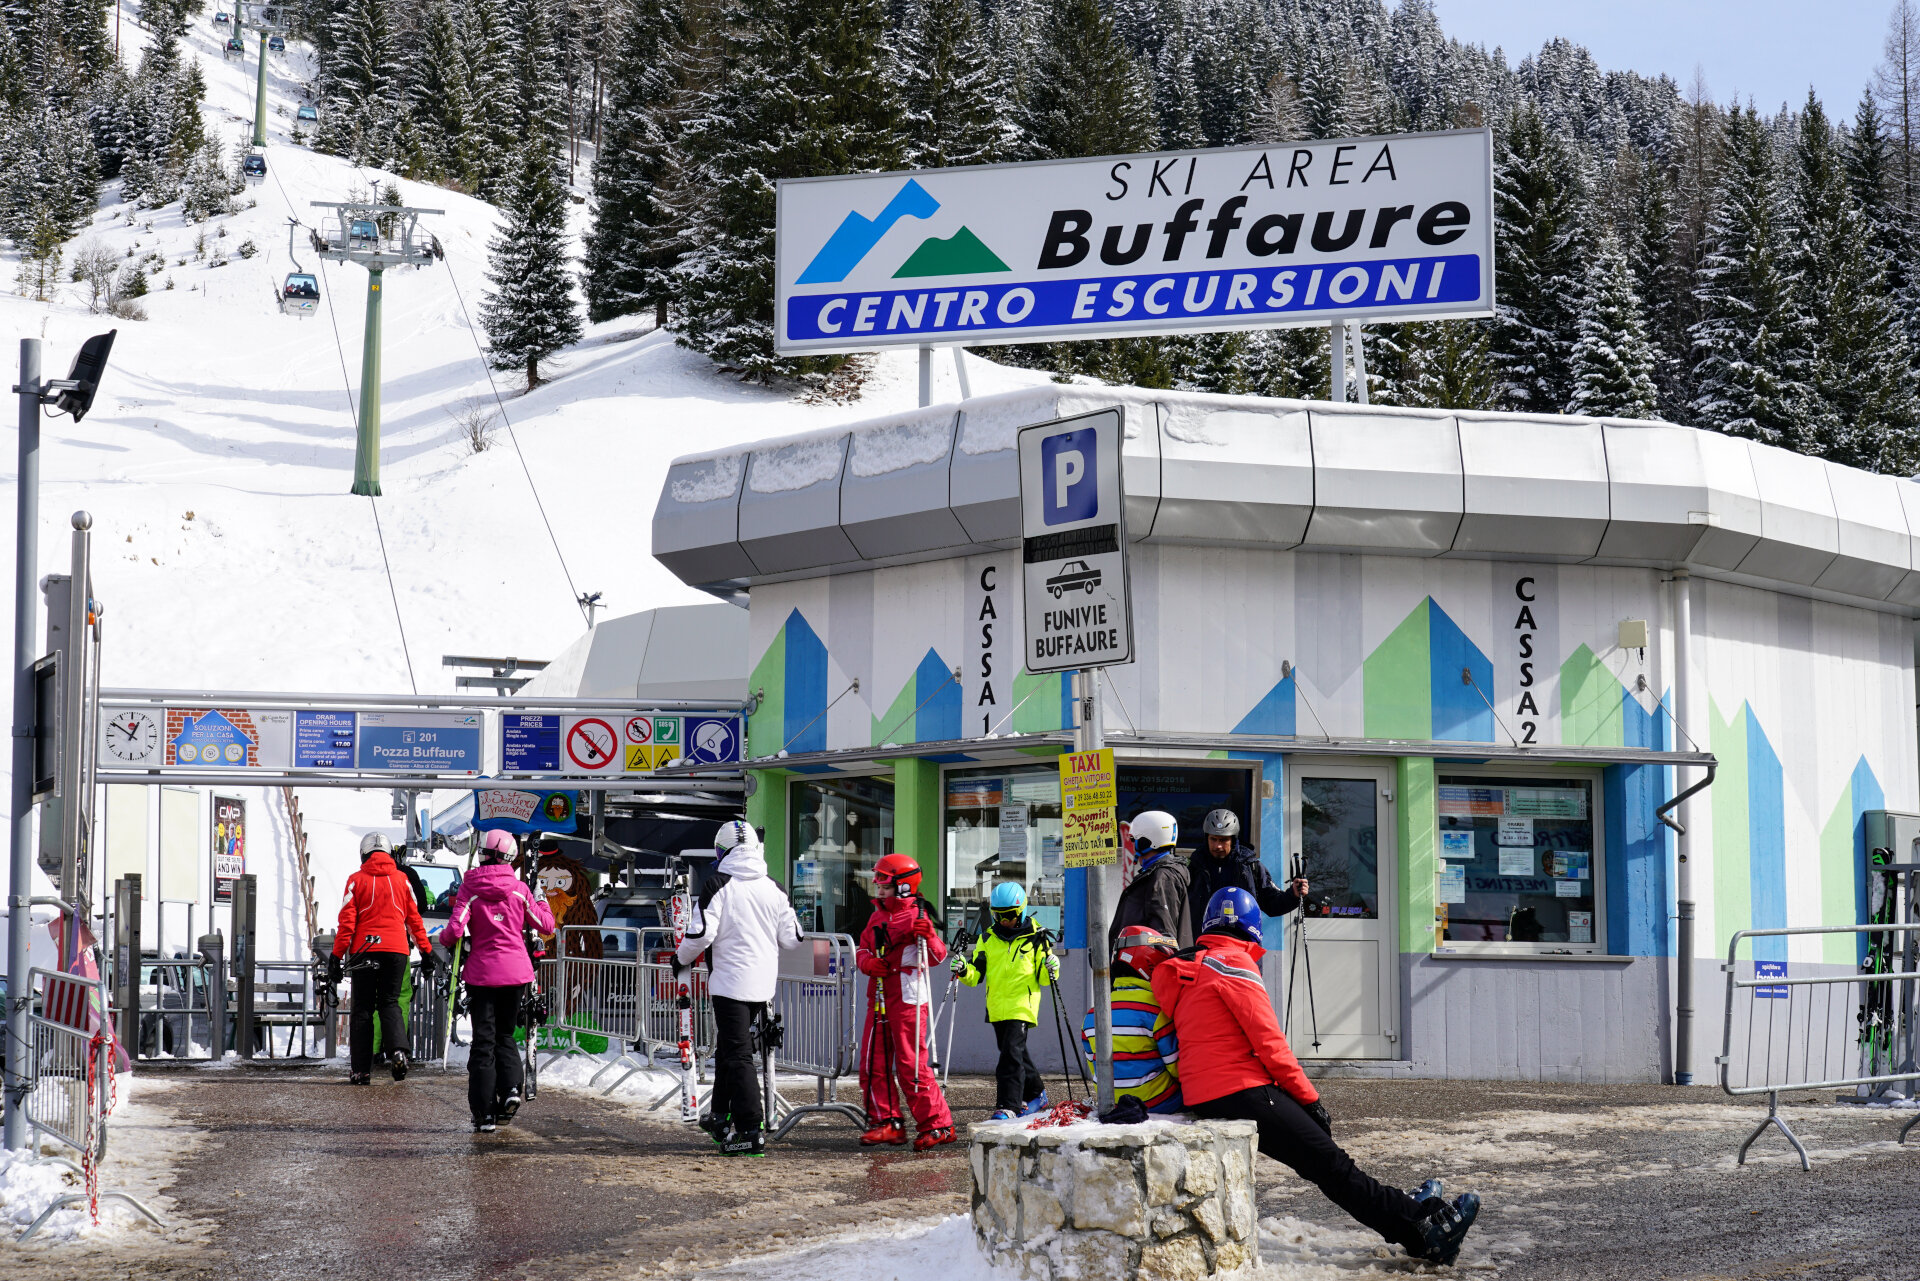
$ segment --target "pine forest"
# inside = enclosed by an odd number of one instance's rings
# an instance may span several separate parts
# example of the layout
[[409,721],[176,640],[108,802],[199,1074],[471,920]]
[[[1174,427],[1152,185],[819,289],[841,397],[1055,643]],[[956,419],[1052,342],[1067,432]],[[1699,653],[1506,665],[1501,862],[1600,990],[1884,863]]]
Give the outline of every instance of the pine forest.
[[[1732,433],[1880,472],[1920,471],[1920,264],[1920,11],[1900,0],[1890,14],[1879,71],[1854,102],[1717,100],[1708,85],[1601,68],[1585,48],[1560,39],[1518,57],[1448,38],[1430,0],[726,0],[286,0],[277,16],[315,51],[316,147],[367,166],[477,194],[502,209],[483,318],[495,364],[538,384],[541,362],[579,338],[585,322],[640,315],[743,378],[811,387],[858,380],[857,357],[777,358],[772,349],[774,184],[781,178],[1489,126],[1495,135],[1499,314],[1490,320],[1366,326],[1368,397],[1377,404],[1655,418]],[[48,274],[109,183],[130,203],[212,208],[238,190],[233,157],[201,125],[202,76],[179,42],[204,0],[144,0],[137,18],[150,37],[137,61],[116,61],[106,0],[0,0],[0,231],[19,252],[23,292]],[[1330,379],[1327,330],[1312,327],[995,348],[984,354],[1069,377],[1287,397],[1325,397]],[[584,236],[569,236],[570,191],[586,198]]]

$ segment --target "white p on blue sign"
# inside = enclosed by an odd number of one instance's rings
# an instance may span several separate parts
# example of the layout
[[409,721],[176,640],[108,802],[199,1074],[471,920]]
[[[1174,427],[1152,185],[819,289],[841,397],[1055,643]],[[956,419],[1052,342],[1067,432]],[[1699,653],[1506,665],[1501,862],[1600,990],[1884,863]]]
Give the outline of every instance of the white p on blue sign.
[[1116,407],[1022,429],[1018,436],[1018,453],[1023,523],[1023,570],[1025,613],[1024,667],[1035,674],[1132,662],[1133,645],[1121,461],[1124,438],[1124,410]]
[[937,343],[983,344],[1320,324],[1347,319],[1406,320],[1493,315],[1494,301],[1491,131],[1473,130],[782,181],[776,196],[776,347],[781,353],[844,352]]

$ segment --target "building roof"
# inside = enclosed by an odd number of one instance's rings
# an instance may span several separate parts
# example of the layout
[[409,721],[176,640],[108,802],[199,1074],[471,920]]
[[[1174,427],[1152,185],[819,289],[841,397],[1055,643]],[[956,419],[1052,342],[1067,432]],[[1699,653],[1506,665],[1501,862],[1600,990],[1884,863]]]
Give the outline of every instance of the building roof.
[[731,604],[715,604],[663,607],[602,621],[577,639],[519,692],[523,696],[688,701],[738,702],[746,697],[748,670],[748,612]]
[[1719,433],[1658,422],[1429,410],[1056,384],[909,411],[862,423],[679,458],[670,466],[653,521],[653,554],[683,581],[727,597],[752,584],[1013,548],[1020,533],[1015,441],[1018,428],[1119,404],[1128,418],[1124,471],[1129,539],[1156,543],[1689,568],[1700,575],[1920,616],[1920,483],[1857,470]]

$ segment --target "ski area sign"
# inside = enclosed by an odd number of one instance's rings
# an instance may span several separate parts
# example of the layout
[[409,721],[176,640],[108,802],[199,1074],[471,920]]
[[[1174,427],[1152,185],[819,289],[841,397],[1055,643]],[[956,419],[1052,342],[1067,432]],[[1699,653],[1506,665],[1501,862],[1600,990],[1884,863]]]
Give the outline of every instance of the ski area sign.
[[781,353],[848,352],[942,343],[967,345],[1323,324],[1343,320],[1408,320],[1490,316],[1494,305],[1491,130],[1477,130],[782,181],[776,205],[776,347]]
[[1021,429],[1017,437],[1022,515],[1026,670],[1040,673],[1097,667],[1133,661],[1133,640],[1120,453],[1124,440],[1124,409],[1117,407]]

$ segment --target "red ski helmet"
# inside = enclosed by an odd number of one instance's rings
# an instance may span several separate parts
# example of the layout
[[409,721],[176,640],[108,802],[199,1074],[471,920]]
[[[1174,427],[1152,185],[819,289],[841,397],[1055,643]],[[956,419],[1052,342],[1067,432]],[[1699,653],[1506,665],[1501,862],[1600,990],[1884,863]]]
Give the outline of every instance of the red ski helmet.
[[918,894],[923,872],[915,859],[902,853],[893,853],[882,857],[874,867],[873,874],[876,889],[880,891],[882,897],[912,897]]
[[1156,965],[1173,955],[1179,949],[1177,940],[1146,925],[1131,925],[1122,929],[1116,938],[1114,959],[1127,965],[1140,975],[1147,976]]

